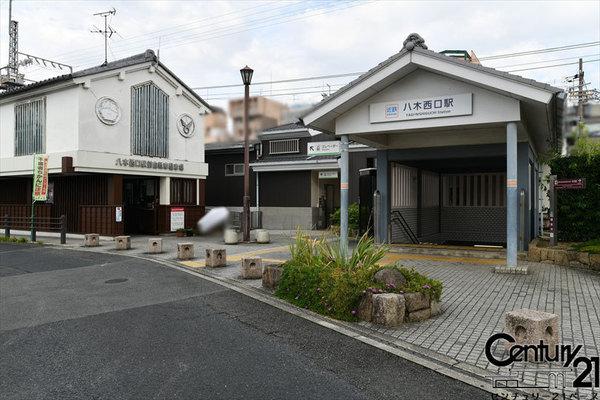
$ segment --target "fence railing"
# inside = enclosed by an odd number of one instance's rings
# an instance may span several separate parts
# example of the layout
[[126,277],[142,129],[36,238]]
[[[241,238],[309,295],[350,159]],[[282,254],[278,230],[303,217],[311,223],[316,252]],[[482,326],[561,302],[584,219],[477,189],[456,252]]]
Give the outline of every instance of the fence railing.
[[59,217],[45,217],[37,216],[32,220],[31,216],[13,216],[5,214],[2,220],[2,225],[5,237],[10,237],[11,229],[30,230],[30,241],[36,241],[36,234],[37,230],[60,232],[60,243],[65,245],[66,241],[67,226],[65,214]]

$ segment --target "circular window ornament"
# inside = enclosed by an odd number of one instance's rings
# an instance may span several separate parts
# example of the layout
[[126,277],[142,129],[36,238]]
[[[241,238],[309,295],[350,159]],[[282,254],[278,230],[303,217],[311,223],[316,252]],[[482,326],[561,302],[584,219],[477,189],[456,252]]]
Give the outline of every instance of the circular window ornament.
[[119,121],[121,114],[120,108],[115,100],[111,98],[107,97],[103,97],[98,99],[96,103],[95,110],[97,116],[99,120],[105,124],[110,125],[115,125]]
[[178,118],[177,123],[177,127],[179,132],[183,137],[187,138],[191,137],[194,133],[195,129],[195,124],[193,118],[188,114],[181,114]]

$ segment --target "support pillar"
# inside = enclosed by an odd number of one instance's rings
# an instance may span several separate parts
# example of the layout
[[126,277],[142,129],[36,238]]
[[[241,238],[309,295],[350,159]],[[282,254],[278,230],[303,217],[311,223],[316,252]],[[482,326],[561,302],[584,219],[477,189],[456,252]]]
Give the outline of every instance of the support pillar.
[[346,256],[348,251],[348,211],[349,195],[348,191],[349,163],[349,152],[348,154],[349,140],[348,135],[341,135],[340,178],[340,248],[342,255]]
[[170,199],[170,177],[160,177],[159,188],[159,204],[162,205],[169,205],[171,204]]
[[507,180],[506,184],[507,188],[506,192],[507,200],[506,214],[507,222],[506,220],[507,233],[506,238],[507,242],[506,259],[508,268],[513,268],[517,266],[518,230],[518,197],[517,158],[517,126],[515,122],[508,122],[506,129],[507,146],[506,150],[507,158]]
[[389,167],[388,152],[387,150],[377,150],[377,189],[380,195],[380,207],[378,211],[378,228],[376,233],[375,231],[375,238],[377,243],[386,243],[388,240],[389,212],[389,201],[388,178],[388,171]]

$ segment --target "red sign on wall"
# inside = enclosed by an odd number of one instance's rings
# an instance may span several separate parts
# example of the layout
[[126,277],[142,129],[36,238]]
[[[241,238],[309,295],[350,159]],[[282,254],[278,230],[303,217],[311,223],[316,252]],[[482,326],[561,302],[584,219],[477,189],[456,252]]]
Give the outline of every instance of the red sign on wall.
[[586,181],[585,178],[579,178],[579,179],[557,180],[555,182],[554,188],[558,190],[565,189],[585,189],[586,185]]

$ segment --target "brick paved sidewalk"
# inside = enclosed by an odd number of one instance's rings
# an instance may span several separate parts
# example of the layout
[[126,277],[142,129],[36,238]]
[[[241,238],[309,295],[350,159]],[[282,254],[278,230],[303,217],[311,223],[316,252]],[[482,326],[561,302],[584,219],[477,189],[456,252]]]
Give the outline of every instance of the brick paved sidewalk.
[[[385,262],[397,262],[443,282],[442,314],[425,322],[404,324],[396,329],[390,329],[363,322],[358,324],[384,337],[389,341],[414,345],[428,353],[434,352],[444,357],[476,367],[490,378],[495,375],[514,375],[524,384],[546,386],[548,380],[547,365],[527,363],[501,369],[490,364],[485,357],[484,349],[486,341],[493,334],[504,330],[504,314],[508,311],[523,308],[530,308],[558,314],[561,319],[561,337],[564,344],[583,344],[585,356],[598,356],[600,347],[600,274],[579,269],[562,267],[549,264],[528,263],[530,275],[495,274],[491,272],[494,264],[502,263],[502,260],[468,259],[464,258],[399,254],[388,254]],[[217,277],[237,279],[239,272],[239,259],[244,255],[239,253],[227,268],[204,271]],[[288,252],[279,248],[272,252],[260,252],[264,259],[285,259]],[[260,280],[238,281],[243,284],[256,288],[260,287]],[[575,370],[566,372],[565,381],[569,384],[579,371]],[[591,390],[582,390],[580,399],[591,399]],[[575,393],[572,387],[563,389],[567,395]],[[186,266],[194,266],[188,262]],[[559,388],[553,391],[563,391]]]

